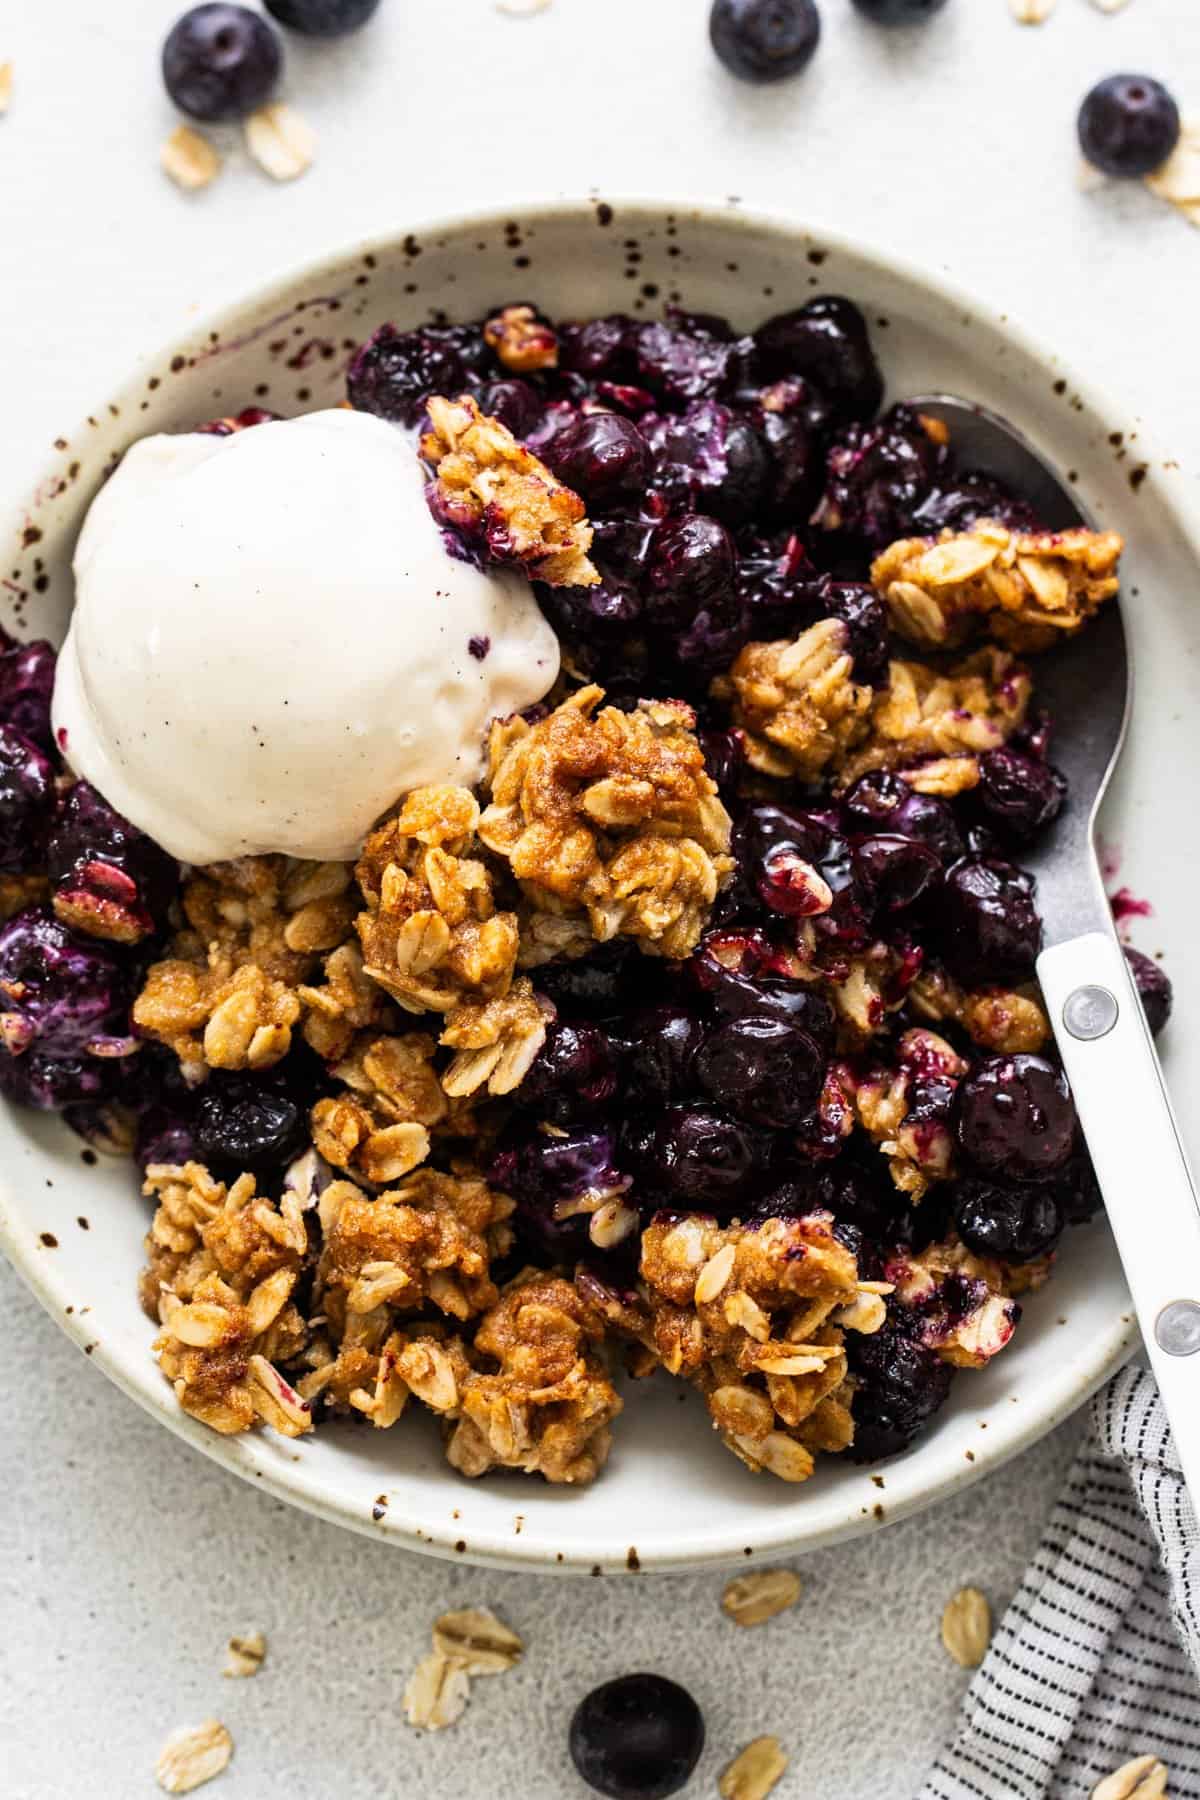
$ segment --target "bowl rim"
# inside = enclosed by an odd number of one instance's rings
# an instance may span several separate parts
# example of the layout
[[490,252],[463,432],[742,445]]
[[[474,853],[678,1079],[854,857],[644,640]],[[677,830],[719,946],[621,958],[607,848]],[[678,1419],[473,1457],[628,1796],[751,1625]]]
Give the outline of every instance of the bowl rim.
[[[923,263],[863,237],[848,236],[818,217],[763,210],[737,202],[593,192],[450,213],[379,230],[295,261],[250,289],[229,286],[195,319],[144,355],[137,366],[157,366],[226,325],[231,314],[267,312],[275,300],[286,311],[288,294],[366,256],[388,254],[410,234],[425,239],[492,229],[513,216],[533,224],[593,221],[597,208],[607,204],[622,224],[659,224],[666,213],[705,226],[820,247],[855,260],[883,278],[895,277],[976,318],[1007,338],[1024,356],[1067,380],[1092,415],[1112,429],[1129,429],[1129,416],[1007,308],[999,312],[974,289]],[[390,1505],[383,1520],[373,1520],[308,1472],[268,1454],[262,1434],[221,1437],[184,1413],[149,1357],[144,1374],[91,1335],[86,1317],[65,1314],[46,1261],[33,1252],[26,1231],[10,1209],[8,1177],[0,1175],[0,1248],[44,1308],[117,1387],[180,1438],[244,1480],[326,1521],[430,1555],[487,1566],[563,1574],[598,1573],[594,1557],[572,1549],[556,1554],[533,1539],[473,1526],[470,1545],[462,1550],[453,1526],[406,1518],[401,1508]],[[1129,1304],[1098,1339],[1085,1369],[1070,1364],[1039,1384],[1036,1406],[1018,1409],[1005,1429],[993,1430],[976,1457],[900,1494],[892,1488],[885,1522],[896,1522],[961,1491],[1037,1442],[1083,1404],[1140,1346],[1140,1334]],[[796,1509],[788,1508],[773,1527],[755,1520],[756,1556],[805,1553],[878,1528],[878,1519],[846,1517],[815,1532],[798,1529]],[[1137,417],[1139,456],[1147,466],[1146,484],[1200,559],[1200,498],[1193,502],[1184,483],[1162,481],[1163,457]],[[741,1538],[697,1545],[694,1537],[680,1553],[658,1549],[641,1566],[652,1573],[744,1563]],[[49,458],[26,490],[34,494],[60,466]],[[136,390],[141,377],[136,369],[113,392],[114,403]],[[603,1562],[605,1573],[635,1568],[620,1561]],[[16,494],[4,506],[19,510],[25,497]]]

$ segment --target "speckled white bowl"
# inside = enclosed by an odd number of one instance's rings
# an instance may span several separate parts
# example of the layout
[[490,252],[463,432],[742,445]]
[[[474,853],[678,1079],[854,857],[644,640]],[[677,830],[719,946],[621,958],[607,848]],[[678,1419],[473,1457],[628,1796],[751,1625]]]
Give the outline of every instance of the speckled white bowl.
[[[471,318],[502,297],[526,293],[560,317],[631,307],[651,313],[669,296],[750,325],[823,289],[848,292],[867,311],[892,394],[937,389],[969,394],[1013,419],[1072,480],[1100,522],[1122,528],[1129,540],[1125,594],[1141,695],[1121,776],[1106,807],[1106,833],[1126,881],[1155,902],[1142,947],[1167,953],[1179,999],[1166,1056],[1185,1133],[1200,1140],[1200,1007],[1200,946],[1194,926],[1196,867],[1181,790],[1200,761],[1200,611],[1194,602],[1200,523],[1176,465],[1152,460],[1134,422],[1118,418],[1052,352],[940,279],[783,220],[651,203],[588,200],[448,222],[316,260],[192,328],[56,444],[56,457],[28,494],[0,515],[4,590],[19,633],[61,636],[71,607],[70,554],[85,509],[104,473],[133,438],[260,401],[288,414],[339,400],[347,351],[385,318],[413,325],[435,312]],[[1138,1340],[1116,1257],[1103,1221],[1068,1235],[1057,1279],[1030,1301],[1014,1343],[985,1374],[963,1375],[930,1434],[878,1473],[830,1458],[802,1489],[752,1476],[716,1442],[694,1397],[663,1377],[632,1389],[608,1467],[597,1485],[579,1493],[512,1476],[464,1482],[442,1462],[432,1420],[408,1417],[391,1432],[333,1425],[296,1444],[265,1433],[221,1439],[182,1415],[150,1356],[152,1328],[137,1306],[135,1286],[146,1216],[128,1165],[85,1166],[78,1141],[54,1120],[0,1107],[0,1242],[44,1304],[97,1367],[170,1428],[241,1476],[325,1517],[406,1546],[482,1562],[578,1571],[670,1569],[791,1553],[877,1528],[973,1481],[1047,1432],[1118,1366]]]

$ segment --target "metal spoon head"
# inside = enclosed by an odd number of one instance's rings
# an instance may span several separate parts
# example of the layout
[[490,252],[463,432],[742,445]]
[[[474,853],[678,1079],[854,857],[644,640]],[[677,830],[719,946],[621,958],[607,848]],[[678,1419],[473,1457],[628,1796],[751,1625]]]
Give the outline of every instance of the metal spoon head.
[[[1064,941],[1091,929],[1112,930],[1110,909],[1103,888],[1095,842],[1096,814],[1124,740],[1132,689],[1132,672],[1119,603],[1107,606],[1082,637],[1031,660],[1035,707],[1046,707],[1055,726],[1050,758],[1068,779],[1068,801],[1054,826],[1018,857],[1036,877],[1046,944]],[[992,475],[1026,501],[1044,526],[1058,530],[1092,522],[1074,494],[1015,428],[989,410],[953,396],[928,394],[910,402],[917,410],[945,422],[958,466]]]

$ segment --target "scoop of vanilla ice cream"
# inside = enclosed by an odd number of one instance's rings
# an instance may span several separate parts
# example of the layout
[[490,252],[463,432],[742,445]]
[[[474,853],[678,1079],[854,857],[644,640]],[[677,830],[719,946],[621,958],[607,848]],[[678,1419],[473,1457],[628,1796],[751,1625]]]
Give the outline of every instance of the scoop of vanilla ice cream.
[[424,479],[411,437],[372,416],[340,408],[254,427],[231,436],[157,434],[134,444],[91,506],[76,549],[76,608],[58,666],[53,715],[57,738],[72,768],[181,861],[201,864],[243,854],[277,852],[313,859],[353,857],[376,818],[404,792],[423,783],[474,783],[482,775],[487,722],[540,700],[558,675],[559,648],[523,574],[481,570],[450,556],[423,497]]

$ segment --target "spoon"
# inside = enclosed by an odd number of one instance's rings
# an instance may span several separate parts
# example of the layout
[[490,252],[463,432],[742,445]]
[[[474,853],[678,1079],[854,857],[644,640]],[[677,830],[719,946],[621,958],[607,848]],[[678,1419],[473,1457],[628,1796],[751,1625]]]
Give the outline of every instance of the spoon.
[[[1035,875],[1045,937],[1037,974],[1188,1486],[1200,1504],[1200,1363],[1187,1365],[1200,1349],[1200,1205],[1156,1052],[1106,900],[1096,843],[1096,815],[1122,748],[1131,706],[1133,670],[1118,602],[1105,607],[1080,644],[1071,643],[1036,660],[1035,691],[1057,725],[1054,758],[1068,778],[1070,801],[1055,826],[1021,862]],[[979,406],[951,396],[930,395],[912,404],[946,423],[959,465],[993,475],[1029,502],[1039,520],[1052,530],[1092,523],[1076,499],[1013,426]]]

